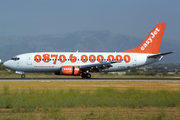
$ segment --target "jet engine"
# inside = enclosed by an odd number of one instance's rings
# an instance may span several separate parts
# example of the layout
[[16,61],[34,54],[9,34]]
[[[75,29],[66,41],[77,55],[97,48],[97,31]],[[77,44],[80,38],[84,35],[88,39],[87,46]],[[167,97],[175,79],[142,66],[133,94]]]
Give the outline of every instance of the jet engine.
[[55,72],[55,75],[69,75],[80,76],[81,72],[79,68],[80,67],[72,66],[63,66],[61,67],[59,72]]

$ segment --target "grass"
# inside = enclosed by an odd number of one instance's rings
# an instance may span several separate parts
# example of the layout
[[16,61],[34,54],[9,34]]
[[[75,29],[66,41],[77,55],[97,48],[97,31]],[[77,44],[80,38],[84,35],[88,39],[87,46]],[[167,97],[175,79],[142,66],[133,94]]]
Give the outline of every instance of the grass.
[[43,81],[43,80],[39,82],[37,81],[8,81],[0,82],[0,92],[1,94],[4,90],[4,86],[9,86],[9,91],[12,92],[16,91],[17,89],[20,91],[29,91],[30,87],[31,88],[38,90],[42,90],[46,89],[53,90],[66,90],[64,91],[71,89],[81,89],[79,90],[84,91],[88,90],[93,91],[99,88],[111,88],[119,90],[125,90],[129,88],[133,88],[137,89],[154,91],[157,90],[163,90],[161,89],[172,91],[178,91],[180,88],[180,82],[135,82],[137,81],[132,82],[128,82],[112,81],[101,82],[99,81],[91,81],[81,82],[75,81],[69,82],[65,81],[60,82],[52,81]]
[[38,120],[45,119],[75,119],[79,120],[100,119],[118,119],[127,120],[138,119],[142,120],[146,119],[153,120],[159,120],[180,119],[180,92],[179,90],[180,86],[180,82],[35,82],[27,82],[0,82],[0,119],[21,119],[40,119]]
[[124,107],[129,107],[133,108],[140,107],[179,107],[180,105],[180,91],[156,90],[158,91],[147,91],[131,88],[122,91],[110,88],[100,88],[92,92],[88,90],[81,92],[81,90],[79,89],[70,89],[66,91],[62,90],[52,90],[46,89],[42,90],[38,90],[31,88],[27,92],[15,90],[17,91],[11,93],[8,86],[4,86],[4,92],[0,94],[0,108],[24,108],[28,110],[36,110],[34,109],[38,108],[65,107],[115,107],[119,106]]
[[[79,120],[80,119],[84,120],[95,119],[112,119],[116,120],[120,119],[125,120],[129,119],[129,120],[133,119],[141,120],[145,119],[156,120],[162,120],[180,119],[179,108],[179,101],[175,104],[167,104],[172,102],[172,99],[178,100],[178,97],[174,99],[173,94],[176,95],[176,91],[167,92],[169,91],[159,91],[153,92],[145,91],[145,92],[133,89],[129,89],[124,91],[119,91],[111,89],[99,89],[91,93],[87,92],[82,93],[78,90],[70,89],[67,91],[59,91],[45,90],[41,91],[33,89],[29,89],[29,93],[25,93],[22,91],[17,91],[13,93],[7,92],[8,87],[6,86],[3,94],[1,94],[0,101],[1,105],[0,112],[0,119],[19,119],[17,120],[26,119],[26,120],[33,119],[58,119],[62,120],[71,119],[75,119]],[[156,99],[149,100],[150,97],[160,96]],[[147,96],[143,97],[143,95],[148,93],[148,99]],[[163,94],[166,94],[166,98]],[[145,105],[144,103],[148,103]],[[145,101],[142,103],[140,102]]]
[[2,113],[0,113],[0,119],[7,120],[11,119],[16,120],[28,120],[33,119],[42,120],[40,119],[47,120],[55,120],[53,119],[60,120],[87,120],[92,119],[107,120],[111,119],[112,120],[120,120],[118,119],[125,120],[142,120],[146,119],[153,120],[166,120],[179,119],[180,117],[179,113],[179,109],[175,108],[161,108],[151,107],[147,109],[148,108],[137,108],[133,109],[121,107],[111,108],[108,107],[104,108],[85,108],[78,107],[74,108],[39,108],[32,112],[28,112],[23,110],[24,109],[16,110],[7,110]]

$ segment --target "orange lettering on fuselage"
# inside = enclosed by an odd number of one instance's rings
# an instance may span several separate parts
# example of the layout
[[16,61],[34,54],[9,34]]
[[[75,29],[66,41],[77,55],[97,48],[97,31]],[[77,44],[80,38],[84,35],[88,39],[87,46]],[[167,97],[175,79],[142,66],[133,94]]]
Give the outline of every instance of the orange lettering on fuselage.
[[60,55],[59,57],[59,61],[62,63],[64,63],[66,60],[66,56],[64,55]]
[[84,63],[86,63],[88,59],[87,55],[82,55],[81,57],[81,61]]
[[50,61],[50,55],[48,54],[44,54],[43,56],[43,60],[46,64],[47,63]]
[[39,63],[41,60],[41,56],[39,55],[35,55],[34,58],[37,63]]
[[[40,63],[38,62],[44,61],[42,62],[49,63],[51,61],[53,61],[53,64],[56,64],[57,62],[58,61],[62,63],[65,63],[63,62],[67,61],[66,56],[62,54],[60,55],[59,56],[59,60],[58,58],[57,60],[58,56],[57,54],[43,54],[42,56],[38,54],[34,56],[34,58],[35,62]],[[93,62],[98,61],[100,63],[106,60],[103,55],[97,55],[97,60],[95,55],[89,55],[89,57],[86,55],[81,55],[81,59],[80,60],[84,63],[88,62],[88,59],[91,63],[95,63]],[[125,63],[129,63],[131,61],[131,57],[128,55],[120,56],[122,55],[115,55],[117,56],[112,55],[108,55],[107,60],[107,61],[112,62],[114,62],[116,59],[116,62],[121,63],[119,62],[125,61]],[[77,61],[77,57],[72,54],[70,54],[69,59],[70,62],[75,63]]]
[[104,58],[104,56],[102,55],[98,55],[97,58],[99,63],[102,62],[103,62]]
[[121,55],[117,55],[116,57],[116,61],[119,63],[122,62],[122,56]]
[[96,59],[95,55],[90,55],[89,58],[90,62],[93,63],[94,63]]
[[125,55],[124,57],[124,61],[127,63],[129,63],[131,59],[129,55]]
[[51,59],[53,57],[55,57],[53,64],[56,64],[58,55],[51,55]]
[[74,57],[72,53],[69,58],[72,63],[75,63],[77,59],[77,57],[75,55]]
[[113,55],[109,55],[108,58],[109,63],[110,62],[114,62],[114,56]]

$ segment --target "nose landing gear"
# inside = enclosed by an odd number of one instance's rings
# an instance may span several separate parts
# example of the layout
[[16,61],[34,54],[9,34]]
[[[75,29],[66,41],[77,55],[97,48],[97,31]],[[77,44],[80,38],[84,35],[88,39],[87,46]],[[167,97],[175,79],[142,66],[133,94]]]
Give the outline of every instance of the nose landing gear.
[[21,77],[22,78],[24,79],[25,78],[25,74],[22,74]]
[[25,73],[22,71],[15,71],[15,73],[21,74],[21,78],[25,78]]
[[81,76],[83,78],[91,78],[91,74],[87,73],[82,73]]

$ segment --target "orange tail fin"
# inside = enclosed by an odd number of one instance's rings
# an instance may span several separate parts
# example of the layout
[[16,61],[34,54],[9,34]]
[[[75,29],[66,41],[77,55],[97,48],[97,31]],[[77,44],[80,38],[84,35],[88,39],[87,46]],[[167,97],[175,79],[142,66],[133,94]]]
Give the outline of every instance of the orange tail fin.
[[160,46],[164,31],[166,23],[158,23],[156,26],[145,39],[140,45],[140,46],[137,47],[126,51],[122,51],[124,52],[139,53],[145,53],[154,54],[158,54]]

